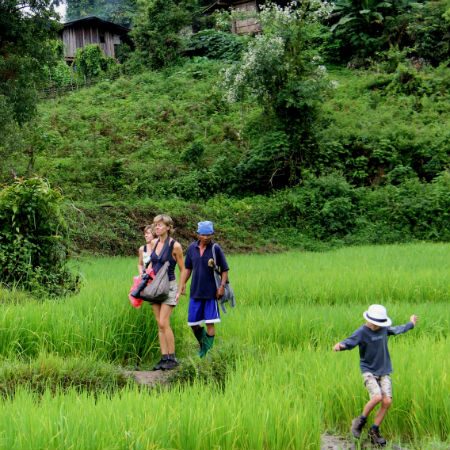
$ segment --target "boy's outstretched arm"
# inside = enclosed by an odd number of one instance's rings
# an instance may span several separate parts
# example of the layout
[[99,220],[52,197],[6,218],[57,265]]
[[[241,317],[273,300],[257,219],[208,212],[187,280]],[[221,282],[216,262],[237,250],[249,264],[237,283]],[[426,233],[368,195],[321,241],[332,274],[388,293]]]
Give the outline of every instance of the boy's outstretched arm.
[[361,336],[361,329],[359,328],[349,337],[343,341],[342,342],[338,342],[333,348],[334,351],[349,350],[353,349],[355,346],[359,345]]
[[345,350],[346,349],[345,345],[341,344],[343,343],[338,342],[333,348],[334,352],[335,351]]
[[415,315],[411,315],[410,320],[409,322],[403,325],[399,325],[394,327],[389,327],[388,331],[388,335],[398,335],[406,332],[410,330],[414,327],[418,320],[418,317]]

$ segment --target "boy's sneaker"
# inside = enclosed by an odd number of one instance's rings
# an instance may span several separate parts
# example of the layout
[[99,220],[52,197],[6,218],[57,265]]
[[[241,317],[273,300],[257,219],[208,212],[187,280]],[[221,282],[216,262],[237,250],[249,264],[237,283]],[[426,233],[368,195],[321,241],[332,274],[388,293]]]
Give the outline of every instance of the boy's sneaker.
[[354,419],[353,418],[351,429],[351,431],[354,437],[359,439],[361,435],[362,430],[366,423],[366,421],[362,419],[360,418],[362,417],[358,417]]
[[386,444],[386,442],[385,438],[381,436],[378,429],[371,428],[369,431],[369,437],[373,445],[374,444],[380,446],[385,446]]
[[175,359],[169,359],[165,361],[164,361],[161,367],[162,370],[171,370],[176,368],[179,364],[179,362]]

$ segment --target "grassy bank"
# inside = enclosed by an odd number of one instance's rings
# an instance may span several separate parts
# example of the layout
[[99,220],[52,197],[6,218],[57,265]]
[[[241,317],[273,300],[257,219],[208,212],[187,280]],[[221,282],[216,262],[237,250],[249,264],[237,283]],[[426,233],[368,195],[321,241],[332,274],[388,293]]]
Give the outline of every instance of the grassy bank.
[[[297,167],[298,178],[272,184],[278,169],[271,166],[280,145],[277,128],[253,101],[229,104],[223,99],[222,72],[227,63],[200,58],[160,72],[150,71],[111,82],[104,81],[93,87],[40,103],[37,124],[19,132],[2,150],[13,157],[0,168],[0,182],[11,185],[14,175],[39,174],[60,190],[71,204],[66,213],[71,228],[75,251],[106,255],[132,255],[139,242],[140,233],[156,214],[164,212],[172,216],[178,229],[177,238],[186,243],[192,236],[198,220],[215,220],[221,240],[229,250],[240,252],[296,249],[319,250],[345,245],[409,242],[416,240],[446,241],[450,238],[449,197],[448,107],[449,88],[447,67],[415,69],[407,76],[394,72],[385,73],[378,68],[362,71],[339,69],[329,70],[335,86],[319,109],[315,135],[289,150],[289,154],[305,153],[310,156]],[[410,78],[416,82],[414,89],[406,83]],[[251,187],[256,178],[259,184]]]

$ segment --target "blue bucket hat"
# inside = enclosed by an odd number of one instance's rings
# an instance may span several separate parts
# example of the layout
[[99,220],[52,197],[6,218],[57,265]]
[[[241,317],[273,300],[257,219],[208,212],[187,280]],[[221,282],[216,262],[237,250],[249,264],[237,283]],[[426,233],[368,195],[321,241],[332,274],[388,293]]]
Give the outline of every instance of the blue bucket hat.
[[198,225],[197,233],[201,235],[207,235],[214,234],[214,231],[213,222],[209,221],[202,221],[204,222],[199,222]]

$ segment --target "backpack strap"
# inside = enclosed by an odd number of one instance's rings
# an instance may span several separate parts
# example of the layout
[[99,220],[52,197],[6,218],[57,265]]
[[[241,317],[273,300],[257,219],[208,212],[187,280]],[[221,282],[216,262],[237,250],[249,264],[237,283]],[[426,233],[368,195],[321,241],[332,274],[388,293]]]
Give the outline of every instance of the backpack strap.
[[220,273],[222,272],[218,265],[217,266],[216,249],[217,244],[215,243],[213,243],[212,249],[213,259],[216,266],[220,272]]
[[169,249],[167,253],[167,257],[166,257],[164,262],[167,262],[170,257],[171,253],[172,255],[174,245],[176,241],[173,238],[169,245]]

